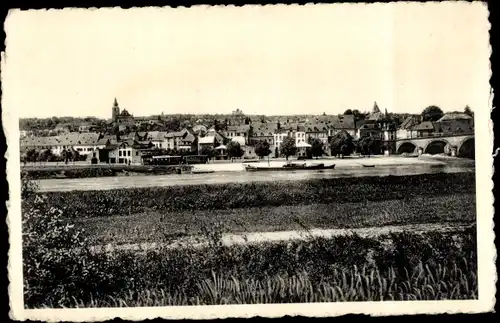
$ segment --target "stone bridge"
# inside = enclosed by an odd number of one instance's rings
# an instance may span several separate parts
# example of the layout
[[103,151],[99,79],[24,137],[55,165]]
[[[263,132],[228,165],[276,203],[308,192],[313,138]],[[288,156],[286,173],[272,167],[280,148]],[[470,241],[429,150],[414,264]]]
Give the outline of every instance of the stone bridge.
[[438,154],[443,153],[459,157],[474,157],[475,144],[474,141],[474,134],[452,134],[448,135],[442,134],[438,134],[430,136],[412,138],[396,139],[396,150],[397,154],[405,153],[434,154]]

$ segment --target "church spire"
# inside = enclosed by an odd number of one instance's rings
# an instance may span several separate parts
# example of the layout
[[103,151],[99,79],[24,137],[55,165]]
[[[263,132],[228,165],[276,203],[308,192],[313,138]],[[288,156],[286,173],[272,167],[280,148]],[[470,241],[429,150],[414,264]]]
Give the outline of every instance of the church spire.
[[378,106],[376,101],[375,100],[373,108],[372,113],[376,113],[380,112],[380,110]]
[[114,107],[118,107],[118,103],[116,97],[114,99],[114,104],[113,105]]

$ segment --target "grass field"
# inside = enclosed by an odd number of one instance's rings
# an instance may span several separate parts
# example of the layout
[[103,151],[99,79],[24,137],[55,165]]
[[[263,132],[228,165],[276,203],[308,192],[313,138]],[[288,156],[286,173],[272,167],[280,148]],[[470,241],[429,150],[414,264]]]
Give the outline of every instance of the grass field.
[[[324,180],[238,184],[202,185],[98,191],[36,193],[36,187],[23,184],[23,272],[26,306],[30,308],[51,307],[195,305],[351,301],[469,299],[477,298],[476,221],[474,173],[456,173],[389,177],[347,178]],[[257,244],[223,245],[221,237],[222,232],[242,232],[323,228],[377,227],[413,223],[457,224],[470,223],[468,229],[443,232],[407,232],[365,237],[356,235],[327,237],[310,237],[303,240],[267,242]],[[170,241],[174,235],[203,235],[209,243],[201,248],[189,244],[182,248],[160,248],[143,252],[125,251],[94,253],[88,247],[101,243],[130,243],[136,241]]]
[[84,229],[93,243],[98,244],[120,244],[158,241],[163,237],[169,235],[173,237],[199,234],[203,228],[210,227],[217,223],[224,223],[224,231],[234,233],[298,230],[318,228],[324,229],[376,227],[391,225],[399,225],[433,223],[475,223],[475,194],[464,194],[449,196],[426,197],[416,196],[411,199],[368,202],[318,204],[289,206],[241,208],[225,210],[199,210],[161,213],[163,212],[153,211],[118,217],[112,216],[107,217],[79,218],[73,219],[69,222],[79,228]]
[[161,213],[200,210],[225,210],[258,207],[272,207],[288,205],[330,204],[353,203],[371,203],[379,201],[410,199],[416,197],[431,197],[470,193],[475,193],[475,173],[438,173],[421,175],[349,178],[340,178],[288,181],[237,183],[160,187],[115,189],[102,191],[98,190],[80,191],[50,192],[45,193],[51,204],[67,209],[67,215],[75,218],[121,216],[157,211]]

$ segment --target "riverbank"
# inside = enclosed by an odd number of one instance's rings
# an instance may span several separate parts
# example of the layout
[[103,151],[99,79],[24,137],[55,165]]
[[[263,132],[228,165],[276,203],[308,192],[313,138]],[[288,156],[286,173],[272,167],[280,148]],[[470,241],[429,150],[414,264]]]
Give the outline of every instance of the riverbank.
[[[48,163],[37,165],[22,166],[20,171],[27,172],[32,178],[39,179],[79,179],[105,177],[150,175],[159,175],[188,174],[192,171],[197,172],[214,172],[218,173],[235,172],[244,172],[246,163],[240,160],[233,162],[227,161],[204,164],[159,166],[141,165],[99,164],[94,165],[88,164],[62,164],[52,165]],[[363,157],[351,156],[344,158],[335,158],[331,157],[300,161],[293,160],[293,162],[307,163],[308,165],[322,163],[326,166],[335,164],[335,170],[341,170],[360,169],[366,166],[375,167],[403,167],[428,165],[432,166],[449,165],[473,167],[475,161],[466,159],[427,155],[429,156],[412,157],[394,156],[379,156]],[[287,163],[284,159],[273,160],[263,160],[256,162],[252,162],[251,165],[259,167],[280,167]]]
[[[367,157],[350,156],[343,158],[336,158],[332,157],[328,158],[322,158],[307,160],[300,160],[292,159],[289,161],[296,163],[305,163],[309,165],[322,163],[326,166],[335,164],[335,169],[349,169],[362,168],[366,165],[378,167],[425,165],[445,165],[449,160],[439,159],[410,157],[394,156],[373,156]],[[216,172],[221,172],[244,171],[245,167],[245,162],[235,161],[237,162],[205,164],[194,165],[194,169],[215,171]],[[275,160],[262,160],[256,163],[251,163],[252,166],[259,167],[265,167],[269,166],[274,167],[281,167],[287,163],[285,159]]]
[[125,176],[148,175],[159,175],[178,174],[192,171],[193,166],[189,165],[175,165],[159,166],[135,165],[98,165],[64,165],[52,166],[48,165],[40,166],[23,166],[20,171],[27,173],[32,179],[76,179],[89,178],[108,177]]

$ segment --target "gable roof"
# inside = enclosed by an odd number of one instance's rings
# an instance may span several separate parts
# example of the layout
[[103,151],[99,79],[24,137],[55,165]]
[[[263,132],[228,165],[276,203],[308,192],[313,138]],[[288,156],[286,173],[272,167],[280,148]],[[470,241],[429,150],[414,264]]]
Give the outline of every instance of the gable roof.
[[251,126],[247,124],[244,124],[240,125],[228,125],[227,127],[227,131],[238,132],[245,132],[249,131],[250,127]]
[[402,123],[399,127],[399,129],[409,130],[419,123],[419,120],[420,118],[416,116],[408,116]]
[[442,116],[437,122],[440,122],[450,120],[469,120],[473,119],[472,117],[464,113],[459,113],[453,112],[451,113],[447,113]]
[[422,122],[416,126],[415,126],[414,130],[421,131],[429,130],[434,131],[436,130],[434,123],[430,121],[425,121],[423,122]]
[[243,146],[247,143],[245,143],[245,138],[241,136],[235,136],[237,137],[233,137],[231,141],[237,142],[241,145],[239,146]]
[[199,143],[202,144],[213,144],[215,141],[215,136],[211,135],[209,136],[207,136],[199,138]]
[[48,146],[62,146],[85,145],[93,145],[97,144],[100,135],[96,133],[83,133],[81,134],[73,132],[73,133],[64,134],[59,136],[43,137],[28,137],[21,139],[20,144],[22,146],[31,146],[35,147]]

